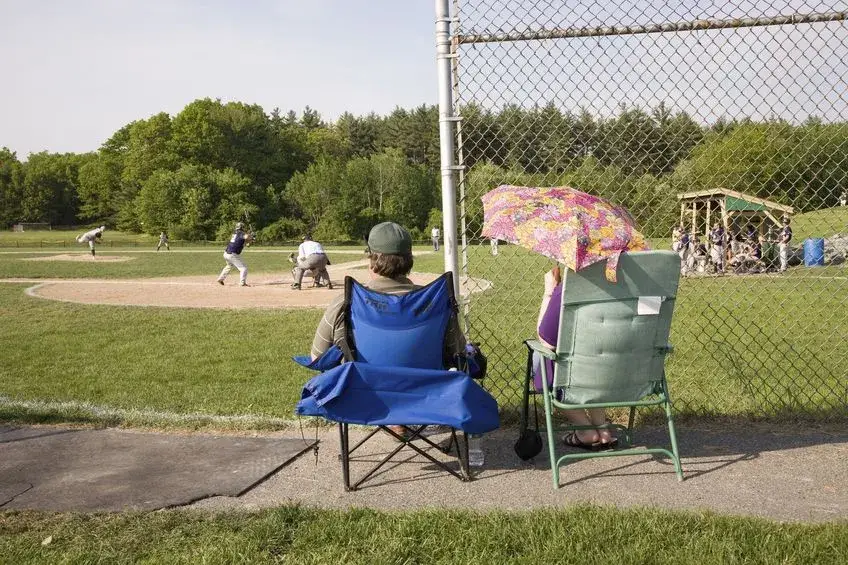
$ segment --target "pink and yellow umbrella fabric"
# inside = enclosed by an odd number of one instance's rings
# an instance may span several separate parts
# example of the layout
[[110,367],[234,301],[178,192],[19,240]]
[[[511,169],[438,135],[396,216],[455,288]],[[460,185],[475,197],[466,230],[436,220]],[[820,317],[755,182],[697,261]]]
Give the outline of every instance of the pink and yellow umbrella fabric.
[[615,282],[618,260],[622,252],[650,249],[642,234],[637,230],[634,220],[627,210],[604,199],[569,187],[524,187],[503,185],[483,195],[484,221],[482,233],[485,237],[511,242],[556,260],[576,271],[603,260],[607,260],[605,273],[608,281]]

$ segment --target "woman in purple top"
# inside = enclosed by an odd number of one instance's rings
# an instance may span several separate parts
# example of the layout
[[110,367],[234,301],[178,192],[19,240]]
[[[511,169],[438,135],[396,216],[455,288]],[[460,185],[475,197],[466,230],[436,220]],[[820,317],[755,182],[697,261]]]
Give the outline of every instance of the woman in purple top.
[[[545,274],[544,281],[544,293],[537,322],[538,338],[546,346],[555,350],[559,329],[561,299],[562,293],[561,274],[558,266]],[[617,444],[617,439],[612,435],[611,431],[606,429],[594,430],[589,429],[570,432],[564,437],[564,441],[567,446],[593,450],[609,449]],[[607,422],[604,409],[595,409],[587,410],[577,409],[564,411],[571,424],[586,426],[601,426]],[[553,363],[546,360],[547,366],[548,382],[551,383],[553,372]],[[541,388],[541,381],[539,377],[536,388]]]

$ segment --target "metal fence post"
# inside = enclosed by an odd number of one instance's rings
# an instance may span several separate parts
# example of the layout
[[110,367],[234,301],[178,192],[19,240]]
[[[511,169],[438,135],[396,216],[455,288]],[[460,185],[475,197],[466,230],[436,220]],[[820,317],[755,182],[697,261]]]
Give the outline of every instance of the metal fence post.
[[452,271],[456,296],[460,296],[460,285],[457,249],[457,221],[456,208],[454,132],[454,118],[451,71],[451,61],[455,56],[451,48],[450,13],[449,0],[435,0],[436,16],[436,36],[439,101],[439,117],[442,209],[443,216],[444,257],[445,271]]

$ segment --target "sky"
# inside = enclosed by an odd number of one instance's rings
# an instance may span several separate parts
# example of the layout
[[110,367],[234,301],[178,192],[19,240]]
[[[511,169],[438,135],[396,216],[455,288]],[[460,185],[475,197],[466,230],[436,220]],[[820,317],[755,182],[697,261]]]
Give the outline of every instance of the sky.
[[206,97],[260,104],[268,112],[275,108],[301,110],[308,105],[332,121],[344,112],[389,114],[396,106],[408,108],[437,102],[433,0],[66,0],[0,0],[0,50],[3,71],[0,83],[0,146],[7,146],[23,158],[32,151],[75,152],[94,151],[122,125],[164,111],[173,115],[194,99]]
[[[24,159],[31,151],[91,152],[125,124],[164,111],[174,115],[192,100],[205,97],[259,104],[266,110],[301,111],[308,105],[330,122],[344,112],[387,115],[395,108],[437,103],[434,0],[0,0],[0,54],[4,81],[0,82],[0,146],[7,146]],[[805,25],[460,46],[461,105],[472,102],[496,110],[513,103],[526,107],[552,102],[568,112],[586,109],[599,116],[615,115],[621,103],[651,108],[662,102],[708,125],[721,117],[765,119],[778,117],[798,123],[813,115],[831,122],[848,116],[848,22]],[[848,0],[630,0],[462,0],[460,32],[491,33],[518,28],[606,26],[848,10]]]

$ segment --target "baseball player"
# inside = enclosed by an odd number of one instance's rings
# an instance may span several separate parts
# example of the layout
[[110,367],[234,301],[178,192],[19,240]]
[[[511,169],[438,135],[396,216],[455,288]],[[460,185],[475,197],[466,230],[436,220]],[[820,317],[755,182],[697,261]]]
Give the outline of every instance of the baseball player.
[[710,256],[717,273],[722,274],[725,269],[725,232],[722,226],[716,221],[709,235],[709,239],[711,244],[710,251]]
[[300,290],[304,273],[309,270],[313,272],[313,280],[317,282],[319,286],[322,278],[326,280],[328,289],[332,290],[333,286],[326,268],[329,263],[327,256],[321,244],[312,240],[311,235],[305,235],[298,249],[297,262],[293,274],[294,281],[292,285],[292,289]]
[[790,220],[788,216],[784,216],[782,220],[783,227],[778,234],[778,243],[780,266],[780,272],[786,271],[788,267],[789,249],[789,244],[793,235],[790,225]]
[[159,241],[155,250],[159,251],[162,245],[166,246],[166,250],[170,251],[169,243],[169,239],[166,231],[162,231],[159,237]]
[[673,241],[672,248],[680,256],[681,262],[681,275],[685,276],[688,275],[689,269],[689,248],[690,238],[683,225],[681,225],[674,228],[672,236]]
[[105,226],[101,226],[89,231],[77,237],[76,240],[79,243],[88,243],[92,257],[96,256],[95,247],[95,243],[100,243],[102,236],[102,234],[105,230]]
[[223,255],[226,263],[217,280],[219,284],[223,285],[226,278],[233,268],[239,269],[240,277],[239,285],[243,287],[249,286],[246,281],[248,271],[247,267],[241,259],[240,255],[245,245],[253,240],[252,234],[245,234],[244,229],[244,223],[238,222],[235,226],[235,230],[229,242]]
[[434,251],[439,251],[440,231],[438,227],[434,226],[431,231],[431,240],[433,245]]

